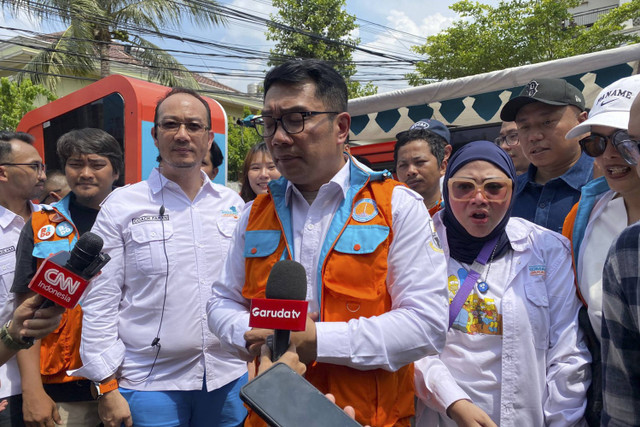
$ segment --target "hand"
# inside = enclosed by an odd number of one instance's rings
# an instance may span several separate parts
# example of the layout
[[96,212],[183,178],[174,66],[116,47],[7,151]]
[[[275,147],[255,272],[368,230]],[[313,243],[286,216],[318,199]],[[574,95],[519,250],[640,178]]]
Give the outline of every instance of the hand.
[[29,392],[23,392],[23,416],[26,427],[52,427],[62,422],[55,403],[41,388],[40,390]]
[[246,342],[246,346],[248,350],[252,357],[260,356],[261,352],[261,348],[263,344],[266,344],[267,337],[274,334],[274,330],[270,329],[253,328],[244,334],[244,338]]
[[496,425],[484,411],[470,401],[462,399],[451,404],[447,410],[447,415],[456,422],[459,427],[475,427],[479,426],[484,427],[497,427]]
[[0,412],[4,411],[8,405],[8,401],[6,399],[2,399],[4,400],[0,401]]
[[[348,405],[343,408],[344,412],[351,418],[355,420],[355,409],[351,406]],[[326,396],[328,400],[335,404],[335,396],[330,393],[328,393],[324,396]],[[363,427],[371,427],[367,425]]]
[[38,309],[45,299],[40,295],[36,294],[28,298],[15,309],[9,330],[9,333],[14,340],[21,341],[23,337],[32,337],[37,340],[44,337],[56,329],[59,325],[62,314],[66,309],[58,305],[54,305],[43,309]]
[[120,393],[117,389],[104,394],[98,401],[98,410],[99,416],[105,427],[120,427],[123,423],[125,427],[132,427],[133,425],[130,409],[128,403],[124,397]]
[[261,348],[260,364],[257,375],[261,374],[268,369],[275,363],[283,363],[287,365],[296,372],[302,376],[306,371],[306,365],[300,362],[298,354],[296,352],[295,344],[291,343],[286,352],[275,362],[271,362],[271,352],[269,348],[266,344],[263,344]]
[[315,323],[319,318],[318,313],[309,313],[307,316],[305,331],[295,332],[291,332],[291,342],[295,344],[300,359],[304,364],[308,364],[314,361],[317,357],[317,340]]

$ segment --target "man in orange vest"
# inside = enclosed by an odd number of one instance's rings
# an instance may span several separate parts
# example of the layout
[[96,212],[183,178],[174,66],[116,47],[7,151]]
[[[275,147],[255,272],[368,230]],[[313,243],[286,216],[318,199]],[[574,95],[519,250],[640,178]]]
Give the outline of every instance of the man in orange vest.
[[[22,231],[18,248],[16,272],[12,288],[21,302],[34,293],[27,287],[42,260],[51,254],[61,251],[70,251],[81,234],[91,229],[103,200],[112,191],[114,183],[124,172],[123,154],[119,143],[108,133],[99,129],[86,128],[71,131],[61,136],[57,142],[57,153],[71,191],[65,198],[51,205],[41,205],[42,209],[34,214]],[[82,364],[79,353],[82,318],[82,311],[79,305],[64,313],[60,327],[29,350],[20,352],[17,357],[22,380],[24,422],[29,425],[52,426],[54,422],[67,426],[90,427],[99,425],[97,402],[91,396],[91,383],[86,379],[67,375],[68,370],[79,368]],[[56,232],[43,233],[44,229]]]
[[[266,76],[263,116],[252,119],[259,134],[264,137],[276,165],[284,177],[269,183],[269,194],[261,195],[245,208],[233,238],[223,274],[213,284],[213,295],[208,305],[209,326],[222,341],[235,347],[239,355],[248,360],[258,355],[261,346],[272,331],[248,328],[249,299],[264,297],[266,281],[272,266],[281,259],[293,259],[306,267],[309,314],[305,331],[290,334],[301,360],[308,365],[306,378],[324,393],[332,393],[340,407],[353,405],[359,423],[375,426],[407,426],[414,412],[413,361],[440,351],[444,343],[448,309],[445,260],[430,231],[430,218],[420,195],[392,180],[387,172],[374,172],[360,167],[344,150],[348,138],[351,119],[347,111],[347,89],[343,78],[325,62],[317,60],[290,61],[272,69]],[[251,413],[246,424],[259,425],[261,420]]]

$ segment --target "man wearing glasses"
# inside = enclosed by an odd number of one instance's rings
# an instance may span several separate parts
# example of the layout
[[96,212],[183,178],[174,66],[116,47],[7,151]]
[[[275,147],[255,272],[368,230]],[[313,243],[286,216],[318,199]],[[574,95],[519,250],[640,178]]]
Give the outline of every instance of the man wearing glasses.
[[[3,325],[10,319],[14,308],[14,294],[9,292],[14,276],[17,245],[21,230],[33,212],[39,208],[31,202],[42,190],[46,178],[44,165],[41,157],[33,146],[34,137],[26,133],[1,131],[0,136],[0,321]],[[0,368],[0,399],[7,399],[8,407],[0,413],[0,426],[22,426],[22,401],[20,375],[16,359],[13,358]]]
[[580,200],[572,209],[564,223],[563,234],[571,239],[574,267],[576,274],[577,293],[586,308],[588,316],[581,318],[581,327],[587,332],[588,342],[593,358],[593,382],[588,396],[589,400],[587,415],[590,419],[590,425],[600,425],[601,387],[600,344],[601,340],[603,296],[602,287],[602,274],[606,256],[612,242],[625,227],[640,220],[640,180],[634,166],[637,162],[637,145],[631,142],[627,129],[632,102],[640,91],[640,76],[636,75],[615,82],[603,89],[596,98],[588,119],[571,130],[566,137],[571,138],[588,133],[586,137],[580,140],[580,145],[585,153],[595,160],[603,175],[584,186]]
[[[635,426],[640,424],[640,365],[638,361],[640,356],[640,224],[637,222],[623,230],[611,247],[605,263],[603,274],[602,358],[603,366],[603,403],[602,426]],[[628,139],[617,148],[628,164],[633,166],[636,172],[640,177],[640,96],[636,96],[630,111],[628,129]]]
[[514,164],[516,170],[516,174],[519,175],[526,173],[528,170],[530,162],[525,155],[522,147],[519,141],[518,135],[518,131],[516,123],[511,121],[502,123],[499,135],[495,140],[496,145],[503,149],[510,157]]
[[[213,284],[214,294],[208,305],[209,325],[220,339],[235,347],[239,355],[247,360],[259,355],[261,345],[273,331],[248,328],[250,298],[264,297],[267,278],[272,267],[279,259],[292,259],[303,265],[306,271],[309,312],[305,332],[292,332],[291,337],[302,362],[308,364],[306,378],[324,393],[333,393],[339,406],[353,405],[358,422],[375,426],[408,426],[414,411],[413,361],[439,352],[444,344],[448,307],[444,256],[430,233],[430,219],[421,196],[393,180],[385,173],[363,169],[344,152],[351,120],[347,111],[347,89],[343,78],[326,62],[316,60],[289,61],[270,70],[266,77],[263,116],[253,119],[259,134],[263,136],[282,178],[270,182],[268,194],[260,195],[245,209],[235,234],[223,273]],[[247,422],[252,425],[259,420],[253,412]]]
[[554,231],[561,232],[564,219],[572,207],[579,200],[581,187],[592,179],[593,171],[593,160],[581,152],[578,142],[579,136],[568,139],[564,138],[567,132],[587,118],[584,97],[578,89],[562,79],[536,79],[528,83],[518,96],[510,100],[501,110],[501,120],[506,121],[515,121],[518,129],[518,138],[525,155],[532,164],[527,173],[519,176],[512,216],[521,217]]
[[103,204],[92,231],[104,238],[104,252],[111,256],[111,260],[87,290],[82,306],[84,310],[81,355],[83,366],[74,373],[94,381],[100,417],[106,427],[134,426],[238,426],[247,413],[238,397],[239,389],[246,381],[246,364],[221,348],[221,344],[207,326],[206,303],[211,295],[211,280],[221,271],[233,231],[244,203],[237,193],[212,182],[200,168],[214,137],[211,127],[211,114],[207,102],[194,91],[175,88],[157,103],[152,135],[159,152],[160,164],[145,181],[115,190]]

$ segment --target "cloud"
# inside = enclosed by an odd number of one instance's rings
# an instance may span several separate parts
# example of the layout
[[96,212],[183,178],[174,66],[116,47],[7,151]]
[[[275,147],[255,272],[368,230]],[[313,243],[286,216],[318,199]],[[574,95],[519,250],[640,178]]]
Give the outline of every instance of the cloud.
[[2,27],[8,27],[6,28],[0,28],[0,39],[6,39],[20,35],[24,35],[24,33],[9,28],[14,28],[38,32],[42,31],[41,22],[23,9],[18,10],[15,14],[6,10],[0,9],[0,20]]

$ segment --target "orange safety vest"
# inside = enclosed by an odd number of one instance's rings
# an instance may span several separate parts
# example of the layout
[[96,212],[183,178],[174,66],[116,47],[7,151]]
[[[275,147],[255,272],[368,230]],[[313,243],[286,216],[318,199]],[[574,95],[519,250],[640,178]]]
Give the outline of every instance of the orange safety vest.
[[[41,340],[40,369],[43,384],[61,383],[80,380],[85,378],[67,376],[66,371],[80,368],[82,364],[79,352],[81,340],[82,320],[82,311],[80,305],[64,311],[59,327]],[[52,251],[48,255],[64,250],[70,251],[74,245],[74,239],[79,233],[71,221],[56,208],[34,212],[31,219],[34,238],[34,256],[38,256],[38,268],[44,260],[43,255],[48,251]],[[54,229],[65,221],[73,227],[73,231],[67,236],[61,237],[55,232],[42,234],[48,225]]]
[[[393,237],[392,227],[391,198],[393,188],[400,183],[390,180],[383,180],[366,183],[351,201],[345,201],[344,209],[339,208],[328,232],[325,247],[329,249],[321,265],[321,320],[329,322],[336,321],[344,322],[362,317],[371,317],[388,312],[393,308],[386,284],[388,250]],[[339,365],[314,362],[307,368],[306,379],[323,393],[332,393],[336,398],[336,404],[341,407],[351,405],[356,409],[356,421],[373,426],[410,426],[410,419],[414,414],[414,396],[413,363],[393,372],[380,369],[361,370]],[[285,236],[288,225],[277,213],[272,196],[268,194],[256,197],[251,209],[245,237],[245,282],[242,293],[246,299],[264,298],[266,282],[273,265],[284,257],[292,259],[291,249]],[[250,413],[245,424],[251,426],[266,425],[255,413]]]

